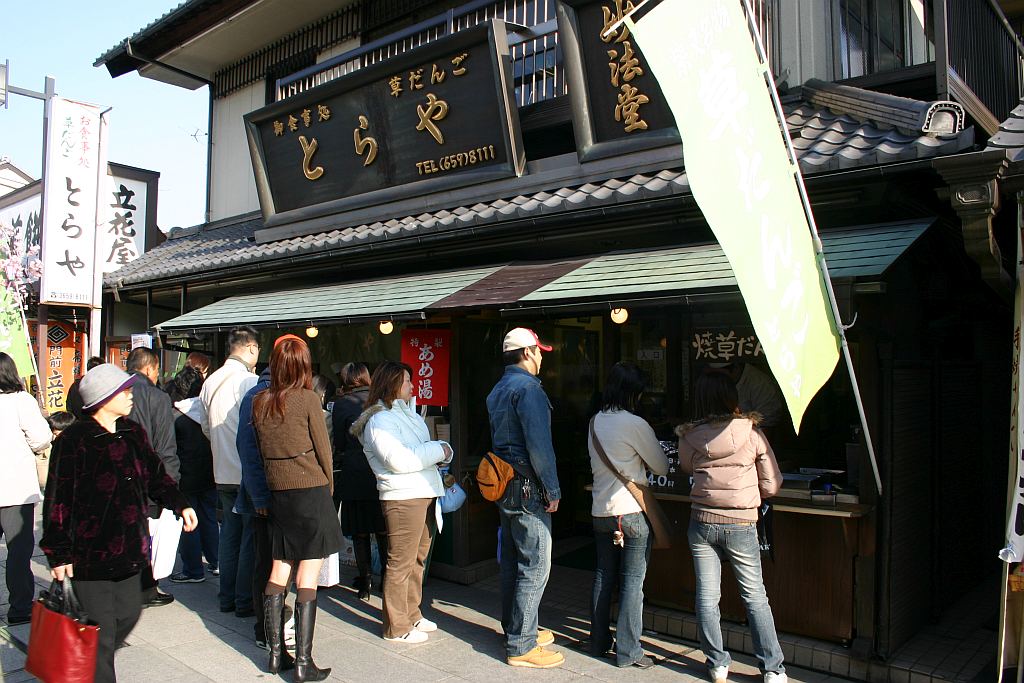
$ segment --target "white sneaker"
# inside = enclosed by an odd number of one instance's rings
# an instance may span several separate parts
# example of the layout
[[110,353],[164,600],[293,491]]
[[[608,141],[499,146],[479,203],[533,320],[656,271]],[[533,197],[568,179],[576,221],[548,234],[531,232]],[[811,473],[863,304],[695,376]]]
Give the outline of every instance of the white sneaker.
[[713,667],[709,669],[709,674],[710,678],[713,683],[726,683],[728,678],[728,666],[719,666],[717,667]]
[[425,633],[433,632],[437,630],[437,624],[425,618],[421,618],[413,624],[413,629]]
[[413,644],[422,643],[428,641],[428,635],[424,632],[414,628],[414,629],[400,637],[384,637],[384,640],[391,642],[399,642]]
[[763,679],[765,683],[788,683],[788,677],[786,673],[782,672],[766,672]]

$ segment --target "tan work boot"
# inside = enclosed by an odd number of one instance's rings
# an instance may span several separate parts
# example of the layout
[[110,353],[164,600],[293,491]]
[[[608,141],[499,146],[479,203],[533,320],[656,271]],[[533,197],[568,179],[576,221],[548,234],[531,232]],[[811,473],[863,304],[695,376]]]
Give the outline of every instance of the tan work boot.
[[564,657],[561,653],[538,646],[523,655],[515,657],[507,657],[507,663],[511,666],[545,669],[559,666],[564,663]]
[[536,644],[538,647],[543,647],[554,644],[555,639],[553,632],[546,629],[538,629]]

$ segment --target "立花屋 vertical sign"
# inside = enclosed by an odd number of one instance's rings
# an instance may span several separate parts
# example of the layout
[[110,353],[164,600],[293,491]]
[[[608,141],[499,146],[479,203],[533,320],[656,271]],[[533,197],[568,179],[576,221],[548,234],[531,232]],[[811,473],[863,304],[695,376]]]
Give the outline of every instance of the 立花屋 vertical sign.
[[687,176],[693,195],[731,264],[758,339],[784,395],[796,430],[810,401],[830,377],[839,358],[839,338],[824,277],[818,265],[811,229],[798,188],[798,169],[791,160],[772,101],[770,74],[758,56],[739,0],[667,0],[635,22],[627,17],[625,22],[640,45],[674,115],[682,141]]
[[145,250],[147,203],[147,186],[145,182],[111,176],[105,176],[102,180],[100,208],[100,222],[98,229],[97,257],[100,273],[108,273],[116,270],[139,257]]
[[449,400],[450,330],[440,329],[415,329],[402,331],[401,350],[401,360],[412,368],[413,395],[417,398],[417,403],[421,405],[448,406]]
[[49,104],[49,118],[43,198],[42,252],[43,270],[41,278],[40,303],[55,303],[92,305],[99,290],[96,262],[97,228],[97,202],[101,180],[105,184],[107,172],[105,151],[107,118],[102,107],[54,97]]

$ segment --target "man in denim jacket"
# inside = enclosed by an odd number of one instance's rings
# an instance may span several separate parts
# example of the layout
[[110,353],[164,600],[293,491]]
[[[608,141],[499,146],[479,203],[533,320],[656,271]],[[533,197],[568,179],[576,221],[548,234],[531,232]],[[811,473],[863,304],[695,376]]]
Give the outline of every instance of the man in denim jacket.
[[502,625],[507,641],[507,660],[510,665],[532,668],[552,668],[564,663],[563,654],[544,648],[555,641],[552,632],[538,628],[539,605],[549,576],[551,563],[551,513],[557,511],[561,496],[551,435],[551,406],[538,378],[542,362],[542,352],[550,352],[552,347],[542,344],[532,329],[514,328],[503,340],[504,373],[487,398],[493,453],[512,465],[516,473],[498,504],[501,522]]

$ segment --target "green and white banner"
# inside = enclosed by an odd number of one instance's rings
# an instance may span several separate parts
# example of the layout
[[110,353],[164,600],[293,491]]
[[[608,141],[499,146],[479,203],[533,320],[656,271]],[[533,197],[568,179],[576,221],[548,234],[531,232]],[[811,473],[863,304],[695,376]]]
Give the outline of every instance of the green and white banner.
[[839,357],[839,339],[823,274],[817,263],[812,234],[798,189],[798,168],[791,161],[771,97],[771,74],[759,59],[740,0],[666,0],[636,21],[626,20],[670,106],[682,139],[686,172],[693,195],[730,262],[759,340],[785,397],[794,426],[797,432],[809,402],[832,374]]
[[0,351],[12,357],[17,366],[19,375],[27,378],[34,374],[30,341],[24,322],[18,296],[5,286],[0,288]]

